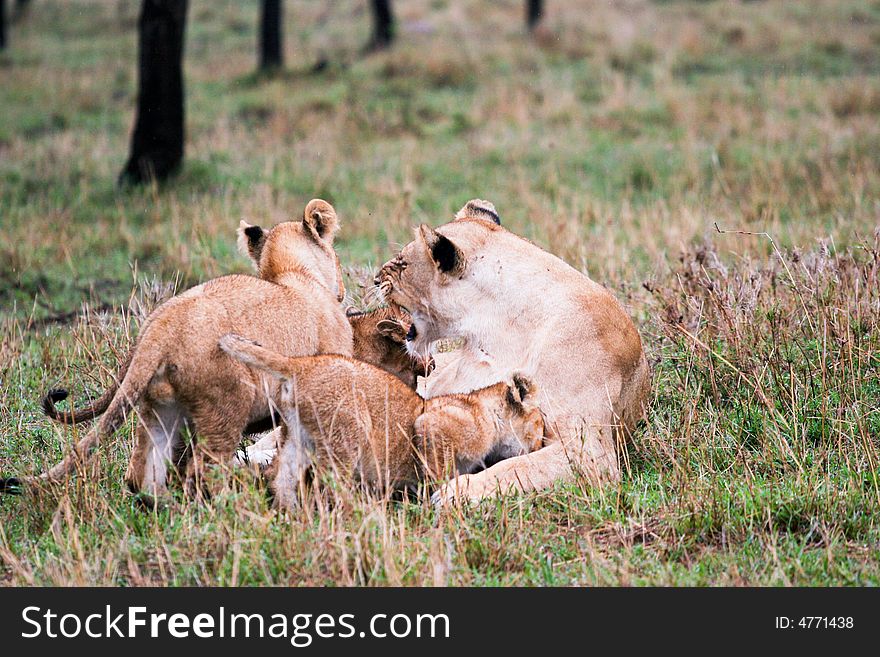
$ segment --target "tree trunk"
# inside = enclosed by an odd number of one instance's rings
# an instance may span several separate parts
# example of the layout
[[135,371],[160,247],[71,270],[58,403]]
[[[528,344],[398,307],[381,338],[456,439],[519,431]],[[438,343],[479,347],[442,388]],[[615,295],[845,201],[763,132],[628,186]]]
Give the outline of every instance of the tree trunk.
[[373,20],[373,32],[370,40],[365,48],[367,52],[385,49],[390,46],[394,38],[394,21],[393,10],[391,4],[391,0],[371,0],[371,8]]
[[526,0],[526,22],[528,30],[531,31],[535,28],[540,21],[543,15],[543,0]]
[[282,4],[281,0],[261,0],[261,19],[259,53],[259,69],[265,71],[279,68],[283,66]]
[[139,24],[139,85],[136,120],[131,142],[130,157],[120,175],[120,182],[137,184],[154,180],[163,181],[180,167],[184,152],[184,109],[182,63],[187,8],[188,0],[143,0]]
[[0,50],[4,50],[7,42],[7,27],[6,4],[6,0],[0,0]]
[[13,15],[13,19],[17,20],[23,16],[27,11],[29,7],[30,0],[16,0]]

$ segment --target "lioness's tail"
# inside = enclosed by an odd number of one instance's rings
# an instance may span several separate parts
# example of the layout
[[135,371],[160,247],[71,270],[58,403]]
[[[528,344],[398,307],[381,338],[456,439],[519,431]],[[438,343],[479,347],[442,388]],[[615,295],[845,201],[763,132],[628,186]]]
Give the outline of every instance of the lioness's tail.
[[228,354],[246,364],[255,367],[283,380],[289,378],[289,358],[278,353],[265,348],[253,341],[236,334],[227,334],[220,338],[220,347]]
[[73,409],[69,411],[57,410],[55,404],[68,398],[69,394],[66,389],[51,389],[41,400],[42,409],[49,418],[63,424],[80,424],[92,421],[106,411],[119,388],[121,382],[126,375],[131,362],[132,354],[130,352],[120,367],[116,377],[112,383],[96,401],[89,406],[79,409]]
[[0,480],[0,493],[19,493],[30,487],[45,483],[60,481],[76,469],[76,464],[89,458],[100,443],[122,426],[128,413],[140,398],[159,366],[159,358],[148,355],[133,353],[126,373],[100,419],[60,462],[45,472],[31,477],[14,477]]

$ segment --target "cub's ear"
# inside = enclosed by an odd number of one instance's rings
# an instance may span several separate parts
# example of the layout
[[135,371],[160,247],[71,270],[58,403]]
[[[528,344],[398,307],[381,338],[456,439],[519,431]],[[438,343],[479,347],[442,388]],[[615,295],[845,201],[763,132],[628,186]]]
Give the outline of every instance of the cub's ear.
[[303,226],[317,239],[332,244],[336,233],[339,228],[339,221],[335,210],[331,204],[321,199],[312,199],[307,205],[304,211],[303,218]]
[[461,270],[464,265],[464,259],[458,248],[447,238],[425,224],[419,226],[419,233],[431,257],[441,272],[448,273],[455,273]]
[[408,325],[412,323],[412,319],[410,313],[402,307],[393,303],[389,303],[388,308],[389,313],[389,318],[400,323],[402,325]]
[[407,329],[403,324],[396,320],[390,319],[382,319],[376,325],[376,329],[379,334],[395,342],[402,344],[406,341]]
[[266,240],[267,231],[256,225],[251,225],[242,219],[238,229],[238,248],[241,253],[249,257],[258,269],[261,253]]
[[479,219],[493,222],[497,225],[501,225],[500,217],[496,210],[495,205],[488,201],[479,199],[472,199],[465,204],[456,214],[454,220],[471,219]]
[[513,373],[512,382],[508,387],[507,396],[507,402],[518,411],[523,411],[526,407],[533,404],[536,393],[536,386],[531,379],[520,373]]

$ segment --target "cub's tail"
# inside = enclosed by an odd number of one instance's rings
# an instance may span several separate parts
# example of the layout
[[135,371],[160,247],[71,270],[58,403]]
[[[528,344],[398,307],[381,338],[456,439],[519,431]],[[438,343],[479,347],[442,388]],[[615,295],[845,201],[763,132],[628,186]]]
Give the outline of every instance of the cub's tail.
[[261,370],[280,380],[285,380],[289,378],[289,358],[278,353],[265,348],[256,342],[235,334],[227,334],[222,336],[219,342],[221,349],[234,358],[248,365]]
[[66,425],[90,422],[105,413],[119,388],[121,382],[126,375],[131,362],[132,354],[130,352],[120,367],[112,384],[94,403],[84,408],[65,411],[57,409],[55,404],[68,398],[69,393],[66,389],[58,388],[49,390],[40,402],[45,415],[53,420]]
[[0,478],[0,494],[5,494],[18,495],[22,493],[23,487],[22,482],[17,478],[11,477],[9,478]]
[[[103,409],[100,419],[60,462],[48,470],[36,476],[0,478],[0,493],[11,494],[19,494],[31,487],[62,480],[75,470],[78,463],[87,460],[103,440],[110,436],[123,425],[129,412],[137,403],[150,381],[159,365],[157,357],[145,356],[133,353],[124,366],[125,374],[118,386],[113,386],[114,392],[110,400]],[[98,408],[103,405],[99,399],[94,406]]]

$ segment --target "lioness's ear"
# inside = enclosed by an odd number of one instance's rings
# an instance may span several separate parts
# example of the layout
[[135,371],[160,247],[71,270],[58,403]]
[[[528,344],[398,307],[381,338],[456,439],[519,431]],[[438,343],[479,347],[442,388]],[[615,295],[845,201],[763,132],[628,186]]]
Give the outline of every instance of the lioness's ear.
[[460,270],[463,265],[463,259],[457,247],[447,238],[425,224],[419,226],[419,233],[421,238],[425,244],[431,257],[440,270],[445,273],[452,273]]
[[253,262],[258,269],[260,257],[266,238],[266,232],[260,227],[255,225],[251,225],[242,219],[238,231],[238,247],[241,253],[249,257]]
[[512,378],[512,383],[508,386],[507,397],[508,403],[519,411],[524,410],[525,406],[532,402],[535,394],[535,386],[531,379],[520,373],[515,373]]
[[469,219],[480,219],[492,222],[500,226],[501,222],[500,217],[496,210],[495,206],[491,202],[480,199],[472,199],[465,204],[456,214],[454,220]]
[[332,244],[335,235],[339,228],[339,221],[335,210],[332,205],[321,199],[312,199],[307,205],[304,211],[303,219],[303,223],[307,230],[309,230],[315,238]]

